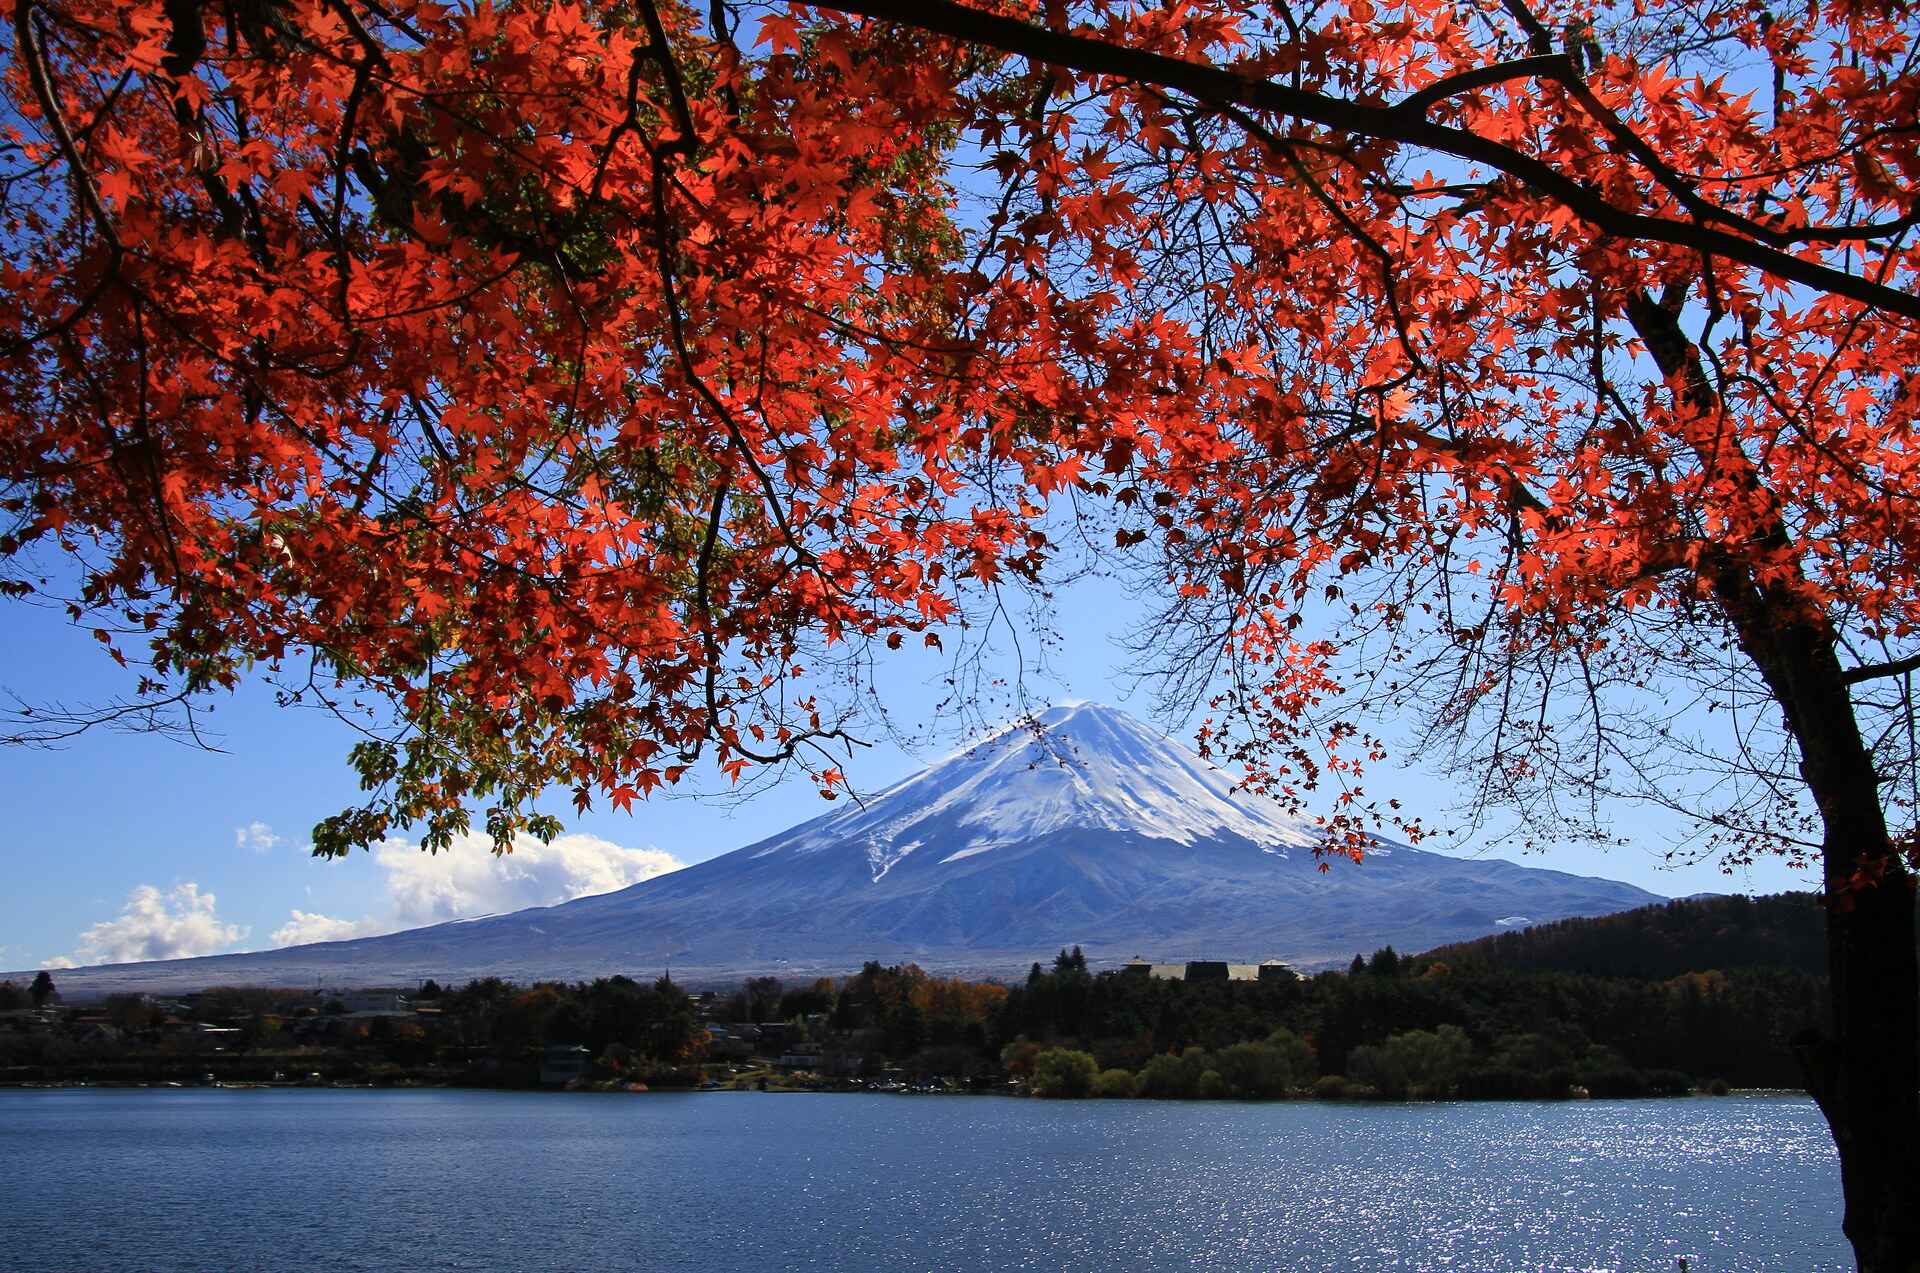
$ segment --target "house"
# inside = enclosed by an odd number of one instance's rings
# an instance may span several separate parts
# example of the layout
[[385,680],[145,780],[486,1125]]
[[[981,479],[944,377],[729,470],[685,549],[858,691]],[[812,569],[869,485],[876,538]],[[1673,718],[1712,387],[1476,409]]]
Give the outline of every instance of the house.
[[411,1011],[410,1002],[406,995],[398,991],[382,990],[363,990],[343,993],[335,996],[348,1013],[402,1013]]
[[539,1082],[543,1085],[561,1086],[585,1079],[591,1059],[590,1051],[584,1046],[575,1044],[556,1044],[546,1049],[539,1071]]
[[33,1009],[0,1011],[0,1030],[26,1034],[49,1034],[55,1030],[54,1014],[49,1011]]
[[1186,963],[1152,963],[1136,956],[1123,964],[1123,971],[1129,974],[1149,977],[1161,980],[1187,980],[1190,976],[1190,970],[1194,965]]
[[333,1003],[338,1003],[342,1011],[349,1013],[375,1012],[390,1013],[406,1013],[412,1011],[411,1002],[405,991],[385,989],[343,991],[319,989],[277,1006],[285,1014],[296,1014],[303,1008],[313,1008],[323,1012]]
[[822,1045],[817,1043],[794,1043],[787,1052],[775,1058],[773,1063],[776,1068],[791,1071],[799,1070],[816,1071],[822,1069],[824,1061]]
[[159,1031],[166,1046],[172,1049],[192,1052],[219,1051],[238,1041],[240,1032],[237,1028],[218,1026],[207,1022],[168,1018],[159,1024]]
[[120,1030],[107,1019],[94,1017],[78,1018],[69,1025],[72,1039],[77,1045],[98,1047],[118,1044],[123,1040]]
[[724,1025],[709,1023],[706,1027],[709,1037],[706,1053],[710,1058],[724,1060],[746,1060],[751,1054],[752,1048],[747,1040]]

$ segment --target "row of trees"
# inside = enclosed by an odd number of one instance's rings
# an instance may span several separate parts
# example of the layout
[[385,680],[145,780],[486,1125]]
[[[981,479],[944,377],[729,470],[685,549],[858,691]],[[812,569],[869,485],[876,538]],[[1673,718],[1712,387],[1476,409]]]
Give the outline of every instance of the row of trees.
[[620,1068],[667,1069],[695,1062],[704,1050],[705,1032],[693,1015],[684,991],[664,977],[648,985],[621,975],[577,984],[541,983],[525,989],[495,978],[477,980],[439,997],[438,1042],[450,1046],[488,1050],[496,1060],[524,1067],[536,1064],[546,1048],[555,1044],[581,1045]]
[[[1381,1048],[1404,1048],[1452,1030],[1470,1045],[1476,1066],[1542,1075],[1563,1069],[1669,1071],[1746,1086],[1796,1086],[1799,1072],[1791,1041],[1801,1031],[1819,1024],[1828,1010],[1820,979],[1792,968],[1756,967],[1690,972],[1667,978],[1517,969],[1484,959],[1395,961],[1383,950],[1366,973],[1325,974],[1292,982],[1163,981],[1122,973],[1051,973],[1012,990],[995,1023],[1003,1039],[1088,1052],[1103,1069],[1142,1070],[1154,1057],[1198,1047],[1209,1052],[1286,1035],[1311,1047],[1314,1074],[1350,1076]],[[1489,1082],[1476,1090],[1528,1094],[1526,1085]]]
[[[1232,1044],[1211,1053],[1198,1046],[1154,1056],[1136,1072],[1119,1067],[1100,1069],[1096,1055],[1072,1048],[1048,1048],[1033,1055],[1026,1079],[1034,1094],[1047,1097],[1268,1100],[1307,1095],[1332,1099],[1375,1098],[1562,1099],[1582,1093],[1601,1098],[1688,1095],[1700,1082],[1679,1070],[1640,1071],[1623,1064],[1607,1049],[1589,1047],[1579,1063],[1542,1064],[1542,1036],[1518,1036],[1494,1055],[1478,1054],[1465,1031],[1447,1024],[1435,1031],[1413,1030],[1393,1035],[1382,1044],[1361,1046],[1349,1054],[1345,1075],[1319,1073],[1311,1047],[1288,1031],[1278,1031],[1264,1040]],[[1726,1093],[1730,1085],[1717,1079],[1705,1082],[1707,1092]],[[1549,1043],[1550,1054],[1558,1055],[1560,1046]]]
[[[918,967],[868,964],[854,977],[787,987],[774,978],[754,978],[729,995],[693,1001],[665,978],[649,984],[622,977],[521,987],[491,977],[416,1000],[433,1011],[404,1017],[340,1015],[338,1003],[292,1016],[270,991],[211,992],[199,997],[200,1013],[227,1030],[219,1045],[243,1055],[296,1045],[376,1063],[431,1069],[445,1079],[529,1082],[546,1047],[583,1045],[599,1061],[599,1076],[695,1079],[722,1060],[707,1031],[778,1026],[750,1048],[724,1053],[734,1063],[812,1043],[813,1068],[829,1076],[901,1071],[912,1077],[1026,1082],[1042,1094],[1262,1098],[1301,1093],[1502,1096],[1562,1095],[1573,1086],[1610,1096],[1684,1088],[1674,1074],[1747,1086],[1791,1086],[1798,1072],[1789,1041],[1827,1011],[1819,979],[1783,966],[1691,971],[1672,976],[1610,975],[1515,967],[1482,957],[1401,959],[1388,947],[1344,973],[1254,982],[1161,980],[1122,971],[1092,974],[1069,952],[1016,987],[930,976]],[[73,1018],[114,1024],[126,1049],[205,1050],[209,1042],[163,1037],[152,1007],[135,996],[121,996]],[[5,1042],[8,1056],[73,1053],[17,1034]],[[1100,1077],[1097,1091],[1073,1075]]]
[[[61,1013],[65,1030],[46,1030],[42,1021],[15,1020],[12,1029],[0,1029],[0,1064],[29,1068],[35,1077],[101,1077],[116,1073],[175,1076],[168,1058],[191,1058],[194,1077],[218,1053],[225,1062],[250,1058],[249,1073],[271,1069],[335,1071],[328,1076],[375,1071],[446,1080],[531,1083],[546,1049],[553,1044],[583,1045],[604,1062],[604,1075],[667,1076],[695,1082],[708,1039],[683,990],[664,978],[648,984],[615,975],[576,984],[542,983],[527,987],[488,977],[447,992],[429,983],[413,996],[420,1013],[349,1013],[338,1000],[316,1005],[299,996],[258,989],[215,989],[196,996],[192,1012],[129,994]],[[16,987],[0,982],[0,1003]],[[110,1032],[87,1031],[95,1023],[111,1027]]]
[[56,995],[57,988],[49,972],[42,970],[35,975],[27,988],[23,988],[11,981],[0,982],[0,1011],[15,1010],[29,1006],[40,1008]]

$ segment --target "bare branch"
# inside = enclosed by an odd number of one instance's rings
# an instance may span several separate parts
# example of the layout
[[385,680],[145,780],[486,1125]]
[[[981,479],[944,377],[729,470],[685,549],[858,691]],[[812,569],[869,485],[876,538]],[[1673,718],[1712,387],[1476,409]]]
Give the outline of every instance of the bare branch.
[[1860,666],[1843,670],[1840,677],[1842,685],[1851,685],[1877,679],[1900,676],[1920,669],[1920,654],[1897,660]]

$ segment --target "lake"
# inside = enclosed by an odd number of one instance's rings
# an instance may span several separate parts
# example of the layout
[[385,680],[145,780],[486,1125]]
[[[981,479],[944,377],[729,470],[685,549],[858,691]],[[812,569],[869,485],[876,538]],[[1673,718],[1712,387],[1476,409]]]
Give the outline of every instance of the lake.
[[1810,1100],[1785,1095],[1614,1102],[1398,1104],[1098,1102],[852,1094],[572,1094],[445,1090],[0,1089],[0,1269],[8,1273],[309,1273],[316,1268],[412,1273],[446,1270],[687,1273],[942,1273],[1322,1270],[1669,1273],[1684,1255],[1697,1273],[1851,1270],[1839,1227],[1839,1175],[1825,1127]]

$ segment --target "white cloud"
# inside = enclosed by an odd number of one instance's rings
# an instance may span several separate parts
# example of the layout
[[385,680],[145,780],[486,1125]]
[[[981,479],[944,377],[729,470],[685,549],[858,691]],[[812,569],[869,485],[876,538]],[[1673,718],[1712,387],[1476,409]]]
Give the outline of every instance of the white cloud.
[[274,931],[271,939],[276,947],[345,940],[383,934],[395,930],[395,923],[371,916],[359,921],[351,921],[294,909],[289,922]]
[[584,896],[609,892],[676,870],[686,865],[662,850],[627,848],[594,836],[571,833],[546,844],[531,840],[517,843],[511,854],[496,856],[485,837],[463,836],[450,851],[429,855],[402,841],[387,841],[375,851],[376,860],[388,871],[388,885],[399,919],[408,926],[553,904]]
[[256,821],[245,827],[236,829],[235,838],[237,847],[260,854],[264,854],[281,842],[281,837],[274,833],[271,827],[263,822]]
[[60,956],[43,962],[38,966],[43,969],[63,969],[74,968],[79,966],[73,959],[65,956]]
[[548,905],[615,890],[676,870],[686,865],[660,849],[631,849],[591,835],[570,833],[545,844],[530,840],[517,843],[512,854],[496,857],[487,838],[471,835],[460,837],[449,851],[429,855],[406,841],[388,840],[374,850],[375,861],[385,870],[389,912],[352,921],[295,910],[290,921],[272,935],[277,946],[363,937],[457,919]]
[[54,967],[184,958],[210,954],[245,937],[247,929],[221,922],[217,917],[215,895],[200,893],[197,883],[189,882],[177,886],[169,895],[150,885],[135,887],[120,917],[97,924],[79,936],[78,948],[70,961],[52,960],[43,966]]

